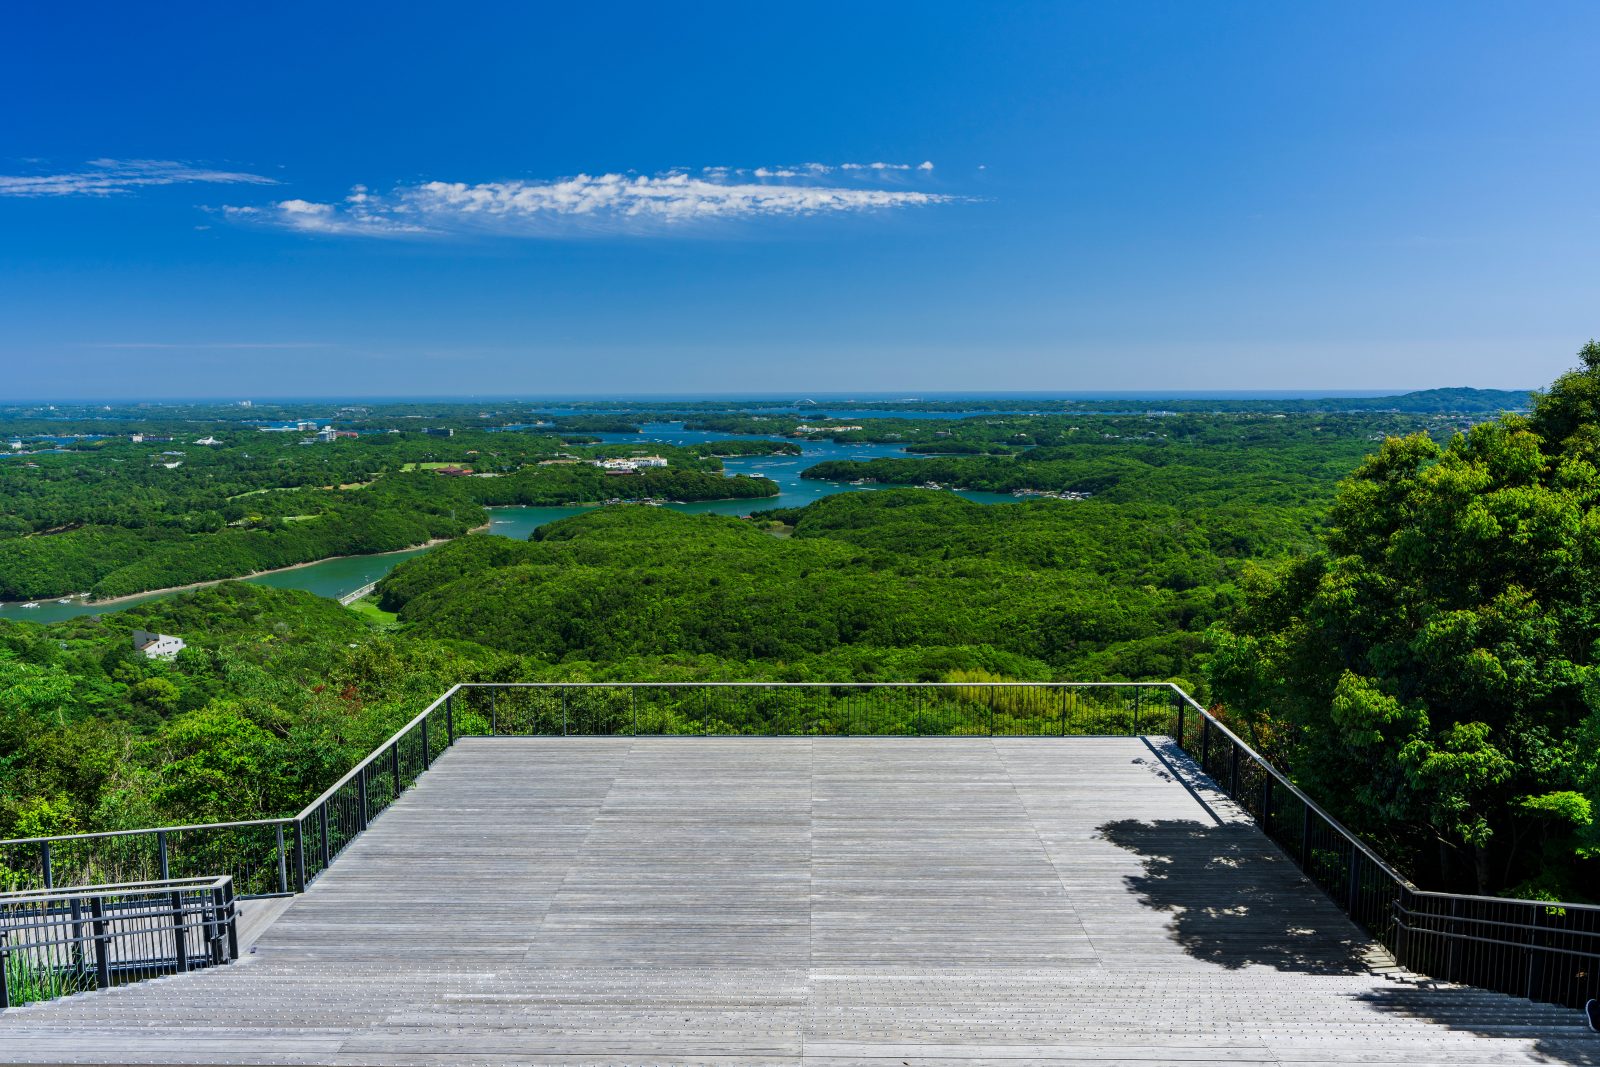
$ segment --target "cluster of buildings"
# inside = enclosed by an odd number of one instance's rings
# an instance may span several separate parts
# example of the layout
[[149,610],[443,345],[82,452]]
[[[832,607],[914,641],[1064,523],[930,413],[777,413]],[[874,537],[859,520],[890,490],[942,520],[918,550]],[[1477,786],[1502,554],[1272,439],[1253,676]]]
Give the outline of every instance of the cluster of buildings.
[[862,425],[813,426],[806,424],[800,424],[790,432],[796,435],[805,435],[842,432],[847,431],[858,431],[864,429]]
[[655,468],[664,468],[669,465],[667,459],[657,455],[623,458],[596,459],[590,460],[590,464],[601,468],[609,474],[631,474],[644,469]]

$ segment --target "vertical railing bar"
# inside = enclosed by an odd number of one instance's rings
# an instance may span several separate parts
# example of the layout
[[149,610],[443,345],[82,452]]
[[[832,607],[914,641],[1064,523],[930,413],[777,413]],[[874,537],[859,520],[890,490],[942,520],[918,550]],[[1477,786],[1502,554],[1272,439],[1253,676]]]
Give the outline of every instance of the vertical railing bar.
[[181,891],[175,890],[170,894],[172,913],[176,972],[182,974],[188,972],[188,946],[184,906]]
[[288,868],[287,857],[285,853],[285,836],[283,823],[280,822],[275,828],[278,881],[278,892],[283,893],[288,893]]

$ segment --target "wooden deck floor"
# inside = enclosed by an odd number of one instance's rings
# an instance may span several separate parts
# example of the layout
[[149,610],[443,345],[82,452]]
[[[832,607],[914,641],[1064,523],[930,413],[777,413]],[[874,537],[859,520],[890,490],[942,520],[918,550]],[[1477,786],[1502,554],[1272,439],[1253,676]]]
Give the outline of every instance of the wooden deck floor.
[[1087,1063],[1377,1064],[1600,1063],[1600,1042],[1582,1032],[1576,1013],[1475,991],[1397,981],[1371,972],[1357,931],[1274,848],[1161,743],[1127,739],[552,739],[465,739],[261,935],[254,954],[232,966],[0,1013],[0,1061],[40,1063],[606,1064]]

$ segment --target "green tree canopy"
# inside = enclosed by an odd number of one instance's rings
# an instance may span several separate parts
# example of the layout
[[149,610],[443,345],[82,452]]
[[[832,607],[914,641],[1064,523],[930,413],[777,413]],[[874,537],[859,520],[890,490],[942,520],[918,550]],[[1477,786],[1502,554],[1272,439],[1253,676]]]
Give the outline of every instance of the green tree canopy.
[[1210,674],[1217,699],[1345,819],[1408,860],[1414,875],[1431,884],[1536,894],[1598,895],[1593,807],[1600,798],[1600,435],[1600,346],[1591,341],[1580,353],[1583,364],[1537,397],[1531,416],[1507,415],[1457,436],[1442,448],[1422,435],[1390,439],[1342,485],[1321,551],[1250,583],[1245,606],[1229,628],[1218,632]]

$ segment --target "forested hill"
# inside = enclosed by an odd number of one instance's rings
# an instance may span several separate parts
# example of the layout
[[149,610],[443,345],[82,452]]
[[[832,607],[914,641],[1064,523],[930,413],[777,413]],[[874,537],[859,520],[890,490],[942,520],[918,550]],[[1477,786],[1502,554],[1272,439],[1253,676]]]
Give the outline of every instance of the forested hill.
[[[956,664],[1024,677],[1173,677],[1192,673],[1202,630],[1236,602],[1234,583],[1245,560],[1283,555],[1311,544],[1311,518],[1296,510],[1269,507],[1202,512],[1157,505],[1114,506],[1050,501],[984,506],[942,492],[902,490],[834,495],[797,510],[769,513],[766,531],[755,522],[626,506],[606,509],[546,526],[530,544],[480,536],[456,542],[400,566],[380,586],[384,606],[421,633],[441,638],[461,637],[554,662],[615,664],[678,657],[716,657],[732,675],[832,679],[864,670],[870,676],[939,677]],[[867,652],[914,652],[875,661]]]

